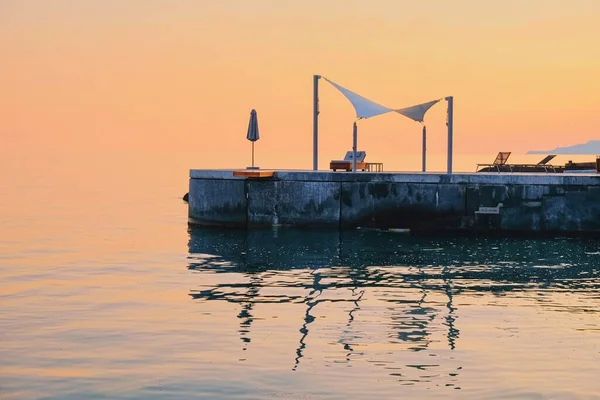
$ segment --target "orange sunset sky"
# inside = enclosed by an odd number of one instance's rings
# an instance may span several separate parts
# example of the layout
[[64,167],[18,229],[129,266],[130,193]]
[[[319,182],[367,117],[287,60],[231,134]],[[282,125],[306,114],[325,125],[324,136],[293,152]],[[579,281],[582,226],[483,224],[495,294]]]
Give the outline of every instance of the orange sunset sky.
[[[170,154],[201,152],[207,156],[191,167],[209,168],[210,159],[238,166],[249,164],[249,145],[245,137],[250,109],[258,110],[261,138],[256,146],[259,165],[312,168],[312,74],[320,74],[387,107],[400,108],[453,94],[455,98],[455,154],[490,154],[490,162],[499,150],[519,153],[600,139],[600,0],[509,0],[498,2],[476,0],[432,1],[377,0],[361,1],[345,0],[219,0],[0,0],[0,131],[3,157],[27,154],[122,151]],[[394,113],[360,121],[359,148],[368,152],[370,160],[386,160],[398,153],[420,153],[420,125]],[[334,87],[321,80],[321,119],[320,168],[333,158],[340,158],[352,145],[353,107]],[[433,107],[426,117],[431,153],[445,153],[445,101]]]

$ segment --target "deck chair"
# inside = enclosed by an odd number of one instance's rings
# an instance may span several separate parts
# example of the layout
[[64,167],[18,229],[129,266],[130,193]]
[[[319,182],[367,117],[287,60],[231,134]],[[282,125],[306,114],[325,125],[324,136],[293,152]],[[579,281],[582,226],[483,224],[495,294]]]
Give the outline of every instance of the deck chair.
[[[330,167],[333,171],[337,171],[338,169],[348,171],[352,171],[353,157],[353,151],[348,151],[345,156],[343,160],[332,160],[330,163]],[[366,157],[366,151],[357,151],[356,154],[357,155],[356,160],[356,166],[357,170],[362,170],[363,172],[366,168],[366,163],[363,161]]]
[[[486,167],[493,168],[497,169],[498,172],[502,172],[501,171],[500,167],[503,166],[507,165],[506,163],[508,159],[511,154],[511,152],[499,152],[496,158],[492,164],[477,164],[477,167],[476,172],[478,172],[481,167]],[[508,166],[510,170],[511,169],[509,164]]]
[[556,172],[555,167],[552,165],[550,165],[546,164],[557,156],[555,155],[549,155],[547,156],[536,164],[536,166],[538,166],[543,167],[546,172],[548,172],[550,169],[552,172]]

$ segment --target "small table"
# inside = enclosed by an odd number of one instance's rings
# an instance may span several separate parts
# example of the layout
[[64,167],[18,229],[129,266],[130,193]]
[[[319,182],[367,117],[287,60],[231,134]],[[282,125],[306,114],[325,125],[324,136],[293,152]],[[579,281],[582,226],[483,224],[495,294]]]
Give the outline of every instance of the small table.
[[366,163],[366,170],[370,172],[383,172],[383,163]]

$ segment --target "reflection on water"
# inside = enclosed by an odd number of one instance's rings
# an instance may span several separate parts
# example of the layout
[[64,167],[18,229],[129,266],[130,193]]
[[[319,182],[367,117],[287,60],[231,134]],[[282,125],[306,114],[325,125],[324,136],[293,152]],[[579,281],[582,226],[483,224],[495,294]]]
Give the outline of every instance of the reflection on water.
[[[295,350],[289,354],[289,368],[295,372],[302,368],[304,358],[310,357],[312,365],[324,354],[323,362],[336,364],[371,363],[406,384],[428,383],[460,389],[459,378],[463,367],[454,355],[458,350],[474,348],[472,343],[462,339],[463,332],[477,340],[490,339],[478,337],[476,318],[469,316],[470,321],[464,326],[461,322],[461,309],[487,310],[497,307],[534,308],[540,312],[568,312],[569,316],[584,315],[588,323],[576,328],[591,332],[599,328],[600,297],[597,290],[600,285],[598,274],[599,241],[589,239],[501,239],[462,237],[450,238],[427,238],[387,232],[361,231],[308,231],[288,229],[268,230],[190,230],[189,269],[202,275],[202,285],[190,291],[190,296],[209,310],[216,300],[239,305],[239,333],[245,352],[253,339],[253,330],[266,319],[257,308],[261,305],[269,305],[268,310],[296,325]],[[512,334],[520,330],[506,320],[496,320],[497,313],[490,312],[491,317],[478,323]],[[269,327],[275,341],[286,329],[274,325]],[[263,342],[263,351],[278,350],[280,346]],[[296,305],[302,305],[303,312],[298,312]]]

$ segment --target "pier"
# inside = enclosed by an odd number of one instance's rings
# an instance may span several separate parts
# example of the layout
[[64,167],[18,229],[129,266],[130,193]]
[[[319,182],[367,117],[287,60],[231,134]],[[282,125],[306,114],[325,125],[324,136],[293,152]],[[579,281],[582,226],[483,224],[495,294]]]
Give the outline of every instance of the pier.
[[596,174],[459,173],[342,172],[277,170],[256,174],[242,173],[236,170],[190,170],[188,223],[193,226],[215,226],[244,228],[282,226],[334,228],[341,229],[366,228],[409,230],[413,232],[453,232],[600,233],[600,176]]

